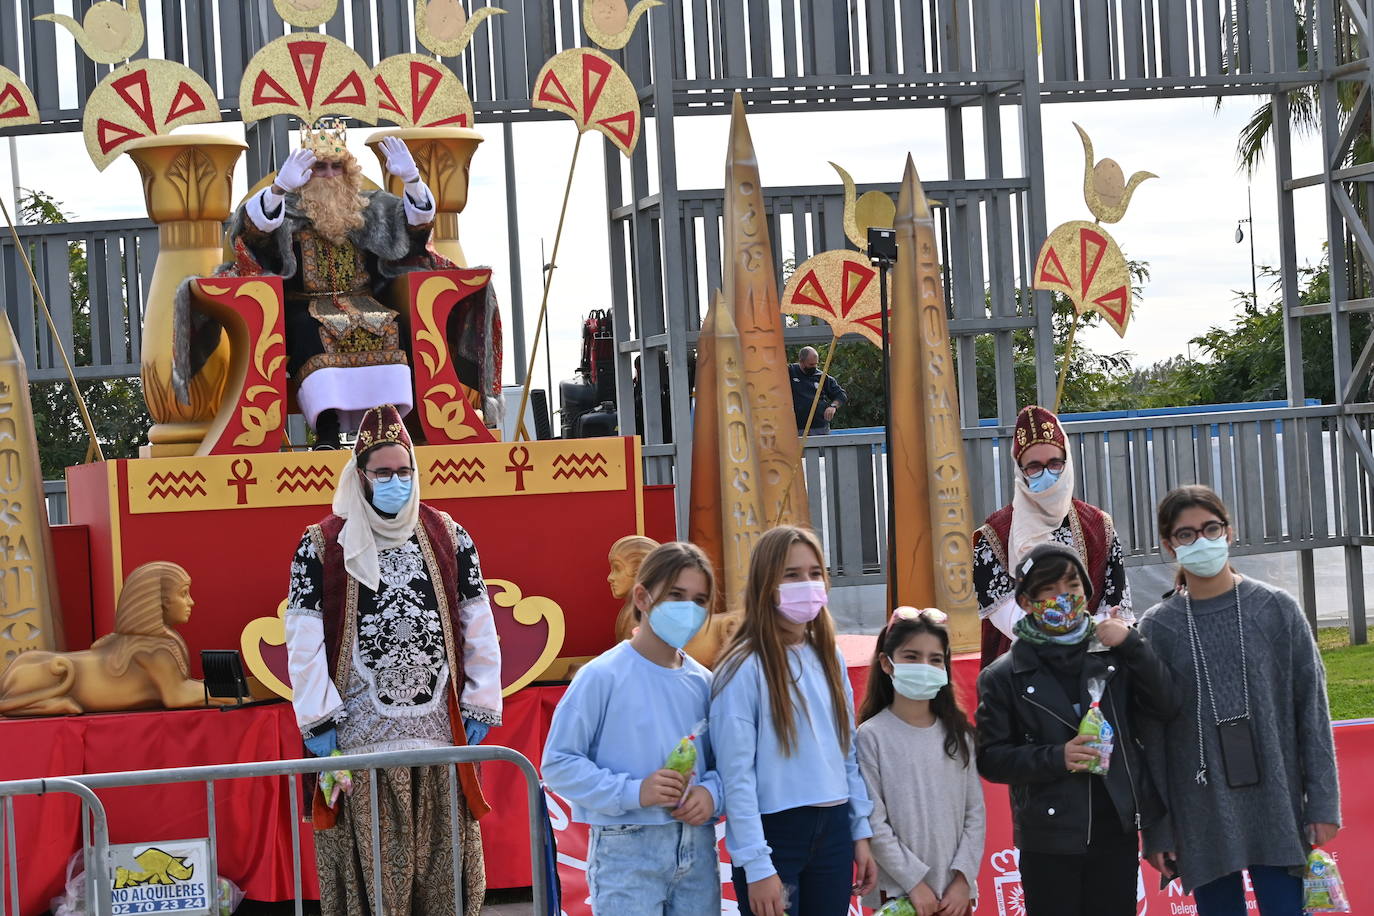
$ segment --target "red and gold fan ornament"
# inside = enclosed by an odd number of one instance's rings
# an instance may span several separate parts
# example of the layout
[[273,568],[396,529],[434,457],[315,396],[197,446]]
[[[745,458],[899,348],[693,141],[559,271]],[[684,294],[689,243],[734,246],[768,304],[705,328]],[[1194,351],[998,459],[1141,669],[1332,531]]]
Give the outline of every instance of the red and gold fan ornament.
[[850,250],[833,250],[820,253],[806,261],[792,274],[783,290],[781,308],[784,313],[809,315],[827,321],[837,339],[848,333],[860,334],[876,346],[882,346],[882,317],[877,272],[864,255]]
[[565,113],[575,121],[581,133],[591,129],[600,132],[629,157],[637,144],[641,130],[640,110],[636,90],[627,73],[605,54],[590,48],[575,48],[556,54],[540,70],[535,80],[532,104],[537,108]]
[[239,95],[243,121],[249,123],[273,115],[292,115],[310,125],[324,115],[338,115],[371,124],[377,119],[377,96],[372,70],[355,51],[342,42],[327,35],[315,33],[294,33],[272,41],[252,58],[241,79]]

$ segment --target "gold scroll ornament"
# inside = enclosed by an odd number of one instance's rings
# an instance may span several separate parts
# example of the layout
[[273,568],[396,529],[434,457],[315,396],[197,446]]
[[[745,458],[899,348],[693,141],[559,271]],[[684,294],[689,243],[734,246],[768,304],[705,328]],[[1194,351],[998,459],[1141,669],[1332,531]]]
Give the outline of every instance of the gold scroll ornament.
[[27,373],[20,346],[7,317],[0,309],[0,670],[5,669],[19,652],[36,649],[59,650],[65,647],[61,626],[50,530],[47,521],[42,473],[30,400]]
[[[802,457],[792,403],[777,284],[757,159],[744,112],[742,95],[734,94],[725,179],[724,250],[724,313],[729,310],[731,323],[737,327],[752,419],[751,434],[760,476],[758,489],[764,529],[782,524],[811,525],[804,475],[798,472]],[[729,514],[725,516],[725,542],[731,542]]]
[[[511,609],[513,619],[522,626],[534,626],[542,620],[547,622],[548,632],[544,645],[534,663],[502,687],[502,697],[510,696],[544,674],[556,661],[566,637],[566,624],[563,609],[555,600],[544,596],[524,595],[520,587],[511,580],[489,578],[484,580],[492,605]],[[286,602],[283,598],[274,615],[255,618],[246,624],[240,634],[240,646],[248,672],[270,692],[290,701],[293,696],[292,688],[276,676],[263,657],[262,646],[284,646],[286,641],[285,624]]]
[[[902,252],[913,253],[905,259],[915,267],[915,317],[921,376],[921,406],[924,417],[925,472],[935,605],[950,615],[952,643],[959,649],[971,649],[979,644],[978,608],[971,575],[972,564],[970,483],[966,468],[957,389],[947,321],[933,216],[912,161],[908,156],[898,205],[899,249],[898,272],[903,270]],[[903,237],[915,244],[902,249]],[[904,593],[901,602],[910,603]]]

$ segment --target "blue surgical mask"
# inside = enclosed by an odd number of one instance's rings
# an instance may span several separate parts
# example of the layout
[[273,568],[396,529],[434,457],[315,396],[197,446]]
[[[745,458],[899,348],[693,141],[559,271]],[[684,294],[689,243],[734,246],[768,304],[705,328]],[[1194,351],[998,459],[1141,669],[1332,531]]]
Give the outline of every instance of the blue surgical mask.
[[1227,535],[1224,531],[1217,539],[1210,539],[1200,536],[1191,544],[1177,546],[1176,551],[1177,559],[1181,567],[1186,571],[1202,578],[1210,578],[1219,574],[1225,567],[1228,561],[1229,549]]
[[402,480],[397,476],[393,476],[389,481],[372,481],[372,504],[378,511],[391,515],[395,515],[404,507],[411,497],[413,486],[413,480]]
[[705,607],[693,601],[663,601],[653,607],[649,614],[649,625],[654,634],[666,643],[676,649],[681,649],[695,636],[705,623],[708,613]]
[[1037,476],[1027,478],[1027,486],[1030,492],[1036,494],[1043,492],[1047,490],[1060,480],[1062,472],[1054,472],[1046,468]]
[[944,668],[921,663],[893,663],[893,672],[891,676],[894,688],[900,695],[913,700],[931,700],[948,682],[948,674]]

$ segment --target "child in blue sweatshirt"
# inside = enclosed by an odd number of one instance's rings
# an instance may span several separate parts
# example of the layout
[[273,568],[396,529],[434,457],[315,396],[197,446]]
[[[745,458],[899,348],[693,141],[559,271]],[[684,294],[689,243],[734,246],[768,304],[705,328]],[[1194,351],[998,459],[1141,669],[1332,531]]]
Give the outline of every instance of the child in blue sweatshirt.
[[818,540],[809,530],[781,525],[766,532],[754,545],[746,584],[744,617],[716,672],[709,727],[727,799],[726,845],[733,863],[733,878],[741,916],[844,916],[852,895],[872,892],[878,872],[871,852],[869,816],[873,809],[857,763],[852,692],[827,609],[827,577]]
[[574,819],[591,825],[587,872],[593,911],[598,916],[649,914],[656,916],[696,916],[720,912],[721,887],[714,821],[723,813],[723,796],[707,733],[696,734],[697,762],[690,778],[665,764],[682,739],[704,726],[709,704],[711,673],[681,651],[706,621],[715,583],[710,563],[700,549],[689,543],[671,542],[654,549],[643,561],[632,594],[638,631],[585,666],[577,674],[554,713],[543,756],[542,775],[547,786],[572,804]]

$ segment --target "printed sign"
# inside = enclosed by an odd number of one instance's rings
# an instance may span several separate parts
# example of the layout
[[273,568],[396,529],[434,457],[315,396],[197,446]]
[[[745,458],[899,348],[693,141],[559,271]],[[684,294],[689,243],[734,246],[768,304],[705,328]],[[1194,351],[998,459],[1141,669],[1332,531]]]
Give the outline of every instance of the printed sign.
[[211,914],[214,879],[210,872],[208,838],[151,843],[114,845],[110,851],[110,867],[112,883],[112,913],[116,916],[151,913]]

